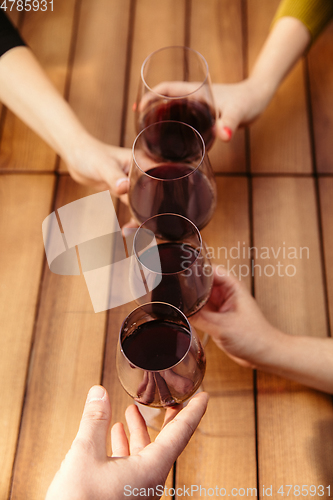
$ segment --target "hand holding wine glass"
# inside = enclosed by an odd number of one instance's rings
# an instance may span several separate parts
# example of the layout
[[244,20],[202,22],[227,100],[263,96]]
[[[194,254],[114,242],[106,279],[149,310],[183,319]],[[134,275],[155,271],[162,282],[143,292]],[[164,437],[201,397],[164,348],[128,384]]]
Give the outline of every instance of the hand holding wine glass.
[[163,428],[151,444],[146,424],[137,407],[132,404],[126,411],[125,415],[130,435],[128,440],[122,423],[117,422],[111,429],[112,456],[108,456],[107,445],[111,415],[111,404],[106,390],[100,386],[95,386],[89,391],[78,433],[51,484],[46,495],[46,500],[68,500],[88,498],[94,500],[122,498],[126,495],[132,497],[131,490],[138,491],[143,489],[153,488],[156,494],[149,497],[153,500],[160,498],[166,478],[173,464],[187,444],[206,410],[208,395],[204,393],[197,394],[187,406],[170,421],[175,412],[172,408],[167,409]]
[[215,132],[214,128],[216,116],[215,107],[207,63],[202,55],[196,51],[187,47],[179,46],[173,46],[159,49],[148,56],[141,67],[141,78],[139,86],[137,101],[135,107],[137,132],[156,122],[168,120],[173,120],[187,123],[196,129],[203,137],[207,151],[212,145],[215,138]]

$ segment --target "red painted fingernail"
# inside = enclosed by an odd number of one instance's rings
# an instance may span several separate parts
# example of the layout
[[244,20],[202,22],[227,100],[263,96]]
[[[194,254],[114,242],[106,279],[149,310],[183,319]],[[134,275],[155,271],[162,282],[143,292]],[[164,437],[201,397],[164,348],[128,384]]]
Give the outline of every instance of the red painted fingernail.
[[231,139],[232,135],[232,130],[228,127],[224,127],[223,130],[227,135],[229,140]]
[[137,103],[135,103],[137,102],[133,103],[132,110],[135,111],[136,111],[137,107]]

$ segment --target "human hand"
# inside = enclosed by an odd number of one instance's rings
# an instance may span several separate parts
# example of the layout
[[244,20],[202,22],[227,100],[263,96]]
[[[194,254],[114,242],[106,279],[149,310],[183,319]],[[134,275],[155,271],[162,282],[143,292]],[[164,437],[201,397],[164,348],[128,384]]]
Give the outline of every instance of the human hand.
[[255,120],[265,109],[273,95],[273,91],[269,86],[265,87],[262,82],[259,83],[253,76],[240,82],[232,84],[212,84],[213,98],[207,94],[207,88],[204,86],[200,87],[196,82],[174,82],[162,83],[153,88],[154,93],[148,93],[144,95],[139,103],[138,111],[142,111],[156,99],[156,95],[174,96],[187,95],[189,99],[191,98],[205,101],[214,99],[217,115],[215,130],[216,137],[223,141],[230,141],[238,127],[246,125]]
[[67,164],[69,172],[75,181],[88,185],[92,185],[98,189],[110,189],[112,194],[120,197],[127,205],[127,194],[129,187],[129,181],[127,175],[129,171],[132,156],[131,150],[106,144],[100,141],[88,134],[84,133],[71,149],[70,156],[63,158]]
[[128,442],[122,423],[116,423],[111,430],[112,457],[107,456],[106,444],[111,415],[111,405],[106,390],[100,386],[94,386],[89,392],[77,436],[53,480],[48,490],[45,500],[111,500],[124,498],[124,492],[129,499],[136,497],[143,487],[148,494],[148,488],[154,488],[155,495],[148,495],[153,500],[159,498],[162,494],[165,481],[170,468],[187,444],[206,410],[208,395],[201,392],[193,398],[186,407],[177,414],[177,409],[167,409],[165,420],[166,424],[156,438],[151,444],[146,425],[136,405],[129,406],[125,414],[130,434],[130,443]]
[[254,121],[264,110],[272,97],[269,93],[264,91],[263,86],[258,85],[251,77],[238,83],[230,84],[212,84],[214,98],[216,105],[218,118],[216,122],[216,128],[215,132],[217,137],[226,142],[231,139],[238,127],[246,125]]
[[226,273],[221,275],[215,271],[212,292],[208,302],[197,314],[191,317],[191,324],[208,333],[220,349],[241,365],[254,368],[263,363],[267,352],[269,352],[271,344],[279,332],[266,320],[254,299],[238,279]]

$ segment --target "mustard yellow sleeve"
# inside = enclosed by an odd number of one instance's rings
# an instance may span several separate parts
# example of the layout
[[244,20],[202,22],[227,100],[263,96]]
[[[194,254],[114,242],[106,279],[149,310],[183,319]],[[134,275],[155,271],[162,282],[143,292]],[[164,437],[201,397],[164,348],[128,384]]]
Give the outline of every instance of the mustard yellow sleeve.
[[282,0],[274,17],[273,24],[282,17],[289,16],[299,19],[309,30],[313,41],[320,33],[325,26],[333,16],[333,0]]

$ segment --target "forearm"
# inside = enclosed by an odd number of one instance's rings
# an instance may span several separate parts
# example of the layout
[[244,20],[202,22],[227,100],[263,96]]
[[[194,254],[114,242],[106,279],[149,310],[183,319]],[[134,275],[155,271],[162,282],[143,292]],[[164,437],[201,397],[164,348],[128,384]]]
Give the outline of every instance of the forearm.
[[281,82],[293,67],[298,60],[304,53],[311,41],[310,33],[303,23],[297,19],[292,17],[283,17],[277,21],[269,35],[259,55],[251,72],[249,79],[252,85],[264,95],[267,101],[271,99]]
[[0,100],[40,136],[61,156],[66,159],[73,149],[75,144],[79,144],[84,138],[87,133],[67,103],[55,88],[39,64],[32,52],[27,47],[15,47],[4,54],[0,59]]
[[318,338],[314,337],[289,335],[276,330],[270,348],[264,356],[256,362],[256,367],[264,371],[287,378],[325,392],[333,393],[333,339],[329,338]]

